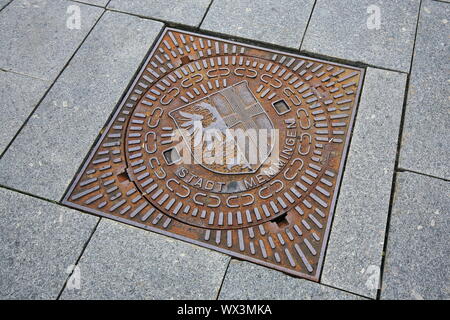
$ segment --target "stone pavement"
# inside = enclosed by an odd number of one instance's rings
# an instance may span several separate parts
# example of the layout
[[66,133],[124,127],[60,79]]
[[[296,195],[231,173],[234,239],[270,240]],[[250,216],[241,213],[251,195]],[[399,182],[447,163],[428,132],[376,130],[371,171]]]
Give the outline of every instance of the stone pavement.
[[[450,299],[450,221],[450,149],[449,36],[450,2],[441,0],[290,0],[268,1],[236,0],[0,0],[0,92],[1,98],[0,157],[0,298],[9,299]],[[320,283],[299,279],[251,263],[239,261],[217,252],[67,208],[59,203],[68,186],[155,40],[165,25],[201,32],[366,68],[364,84]],[[75,16],[78,11],[81,19],[79,26]]]

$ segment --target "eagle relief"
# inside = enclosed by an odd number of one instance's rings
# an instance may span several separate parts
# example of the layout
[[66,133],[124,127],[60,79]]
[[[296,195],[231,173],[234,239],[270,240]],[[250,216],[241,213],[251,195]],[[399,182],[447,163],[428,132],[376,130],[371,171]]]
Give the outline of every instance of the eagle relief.
[[179,134],[196,162],[214,173],[227,174],[246,174],[256,172],[267,159],[272,151],[276,143],[274,125],[267,114],[250,90],[246,81],[243,81],[212,94],[192,103],[171,111],[169,115],[175,122],[179,130]]

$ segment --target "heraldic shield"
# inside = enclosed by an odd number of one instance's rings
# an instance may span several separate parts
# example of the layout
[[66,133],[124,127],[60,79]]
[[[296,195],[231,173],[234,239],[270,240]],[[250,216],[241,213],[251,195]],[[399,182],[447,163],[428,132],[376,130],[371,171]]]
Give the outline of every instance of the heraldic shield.
[[247,81],[242,81],[199,100],[171,111],[169,115],[174,121],[193,159],[205,168],[215,173],[224,174],[246,174],[256,172],[269,157],[275,145],[276,136],[273,124],[266,112],[249,88]]

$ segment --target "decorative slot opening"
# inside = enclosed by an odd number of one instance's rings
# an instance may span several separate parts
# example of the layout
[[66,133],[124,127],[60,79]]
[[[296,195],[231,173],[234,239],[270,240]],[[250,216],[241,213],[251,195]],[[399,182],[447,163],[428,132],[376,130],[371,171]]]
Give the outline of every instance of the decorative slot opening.
[[176,148],[172,148],[163,152],[163,155],[165,160],[168,165],[171,165],[179,161],[180,161],[181,158]]
[[287,219],[287,213],[284,213],[272,219],[271,222],[276,223],[279,228],[283,228],[288,226],[289,225],[289,221]]
[[277,113],[280,115],[282,115],[288,113],[291,109],[289,105],[284,101],[286,100],[280,100],[278,101],[273,103],[272,105]]

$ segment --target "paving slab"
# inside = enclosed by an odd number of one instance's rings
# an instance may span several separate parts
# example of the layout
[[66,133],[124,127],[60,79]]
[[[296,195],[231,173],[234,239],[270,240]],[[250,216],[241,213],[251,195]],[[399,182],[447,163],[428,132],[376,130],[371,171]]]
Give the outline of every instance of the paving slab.
[[321,280],[325,284],[354,293],[373,298],[375,297],[379,286],[379,278],[390,199],[393,175],[396,157],[397,145],[406,81],[406,74],[376,69],[368,67],[366,74],[360,104],[358,108],[352,140],[333,222]]
[[69,209],[61,206],[12,191],[0,188],[0,257],[0,299],[56,299],[69,275],[67,271],[70,266],[75,264],[97,223],[98,218]]
[[381,297],[385,299],[429,299],[446,300],[450,299],[450,264],[449,260],[450,252],[449,242],[450,228],[450,182],[408,172],[397,174],[396,187],[387,242],[386,256]]
[[300,47],[301,41],[307,25],[314,2],[314,0],[303,0],[293,1],[289,0],[267,1],[237,0],[214,0],[200,29],[245,38],[296,49]]
[[[342,59],[360,62],[370,65],[405,72],[409,72],[414,43],[415,30],[420,4],[420,0],[392,0],[388,1],[378,0],[317,0],[302,46],[301,51]],[[373,19],[379,10],[380,28],[374,29],[377,20]]]
[[450,66],[448,62],[450,47],[450,4],[434,1],[424,1],[422,5],[408,94],[402,138],[399,167],[443,178],[450,179],[450,172],[448,164],[450,157],[450,149],[447,144],[450,139],[450,114],[449,110],[450,98],[449,82]]
[[50,85],[50,82],[13,73],[0,71],[0,98],[2,102],[2,111],[0,117],[0,145],[0,154],[2,154],[15,135],[44,94]]
[[210,4],[211,0],[142,0],[113,0],[108,4],[108,9],[112,9],[139,15],[165,21],[192,26],[199,26]]
[[46,80],[54,81],[72,55],[82,42],[103,11],[103,9],[78,3],[80,10],[80,29],[69,29],[66,22],[70,16],[67,12],[68,6],[75,3],[70,1],[50,0],[15,0],[0,13],[0,44],[0,68],[6,70],[28,75]]
[[310,281],[296,278],[287,275],[280,272],[250,263],[236,260],[232,260],[228,268],[220,293],[219,299],[226,300],[351,300],[362,299],[360,297]]
[[70,290],[66,288],[62,295],[62,299],[197,299],[215,299],[217,295],[230,258],[222,254],[140,229],[106,219],[102,219],[94,235],[80,260],[81,290]]
[[0,10],[3,8],[13,0],[0,0]]
[[0,183],[33,194],[59,201],[64,192],[108,117],[111,113],[162,27],[161,23],[124,14],[107,12],[99,22],[63,73],[0,161]]
[[80,2],[88,4],[100,6],[104,7],[108,4],[109,0],[77,0],[75,1]]

